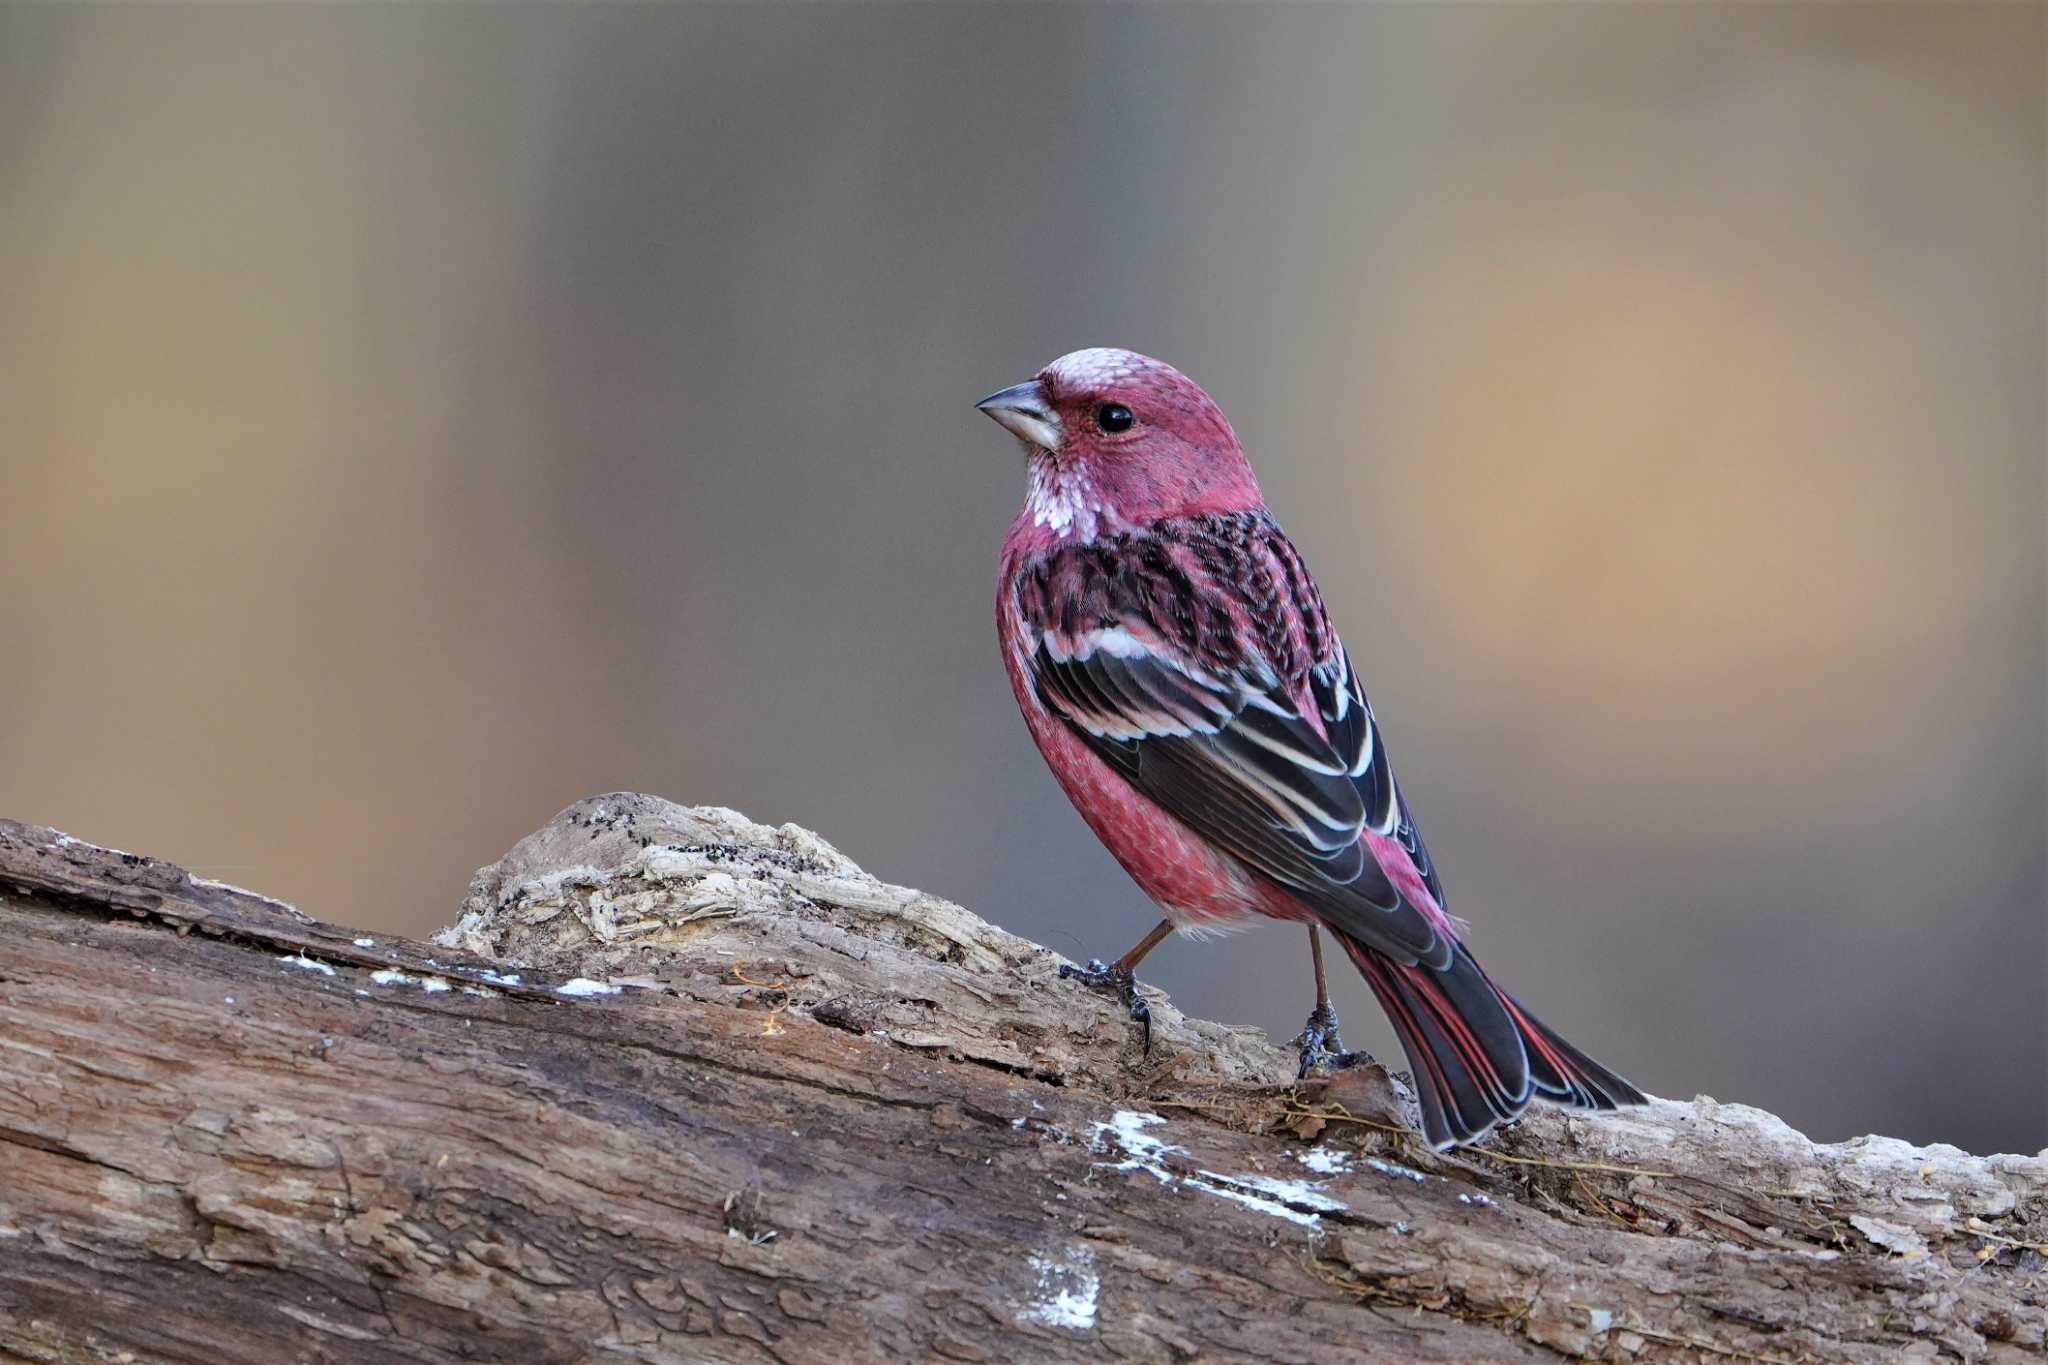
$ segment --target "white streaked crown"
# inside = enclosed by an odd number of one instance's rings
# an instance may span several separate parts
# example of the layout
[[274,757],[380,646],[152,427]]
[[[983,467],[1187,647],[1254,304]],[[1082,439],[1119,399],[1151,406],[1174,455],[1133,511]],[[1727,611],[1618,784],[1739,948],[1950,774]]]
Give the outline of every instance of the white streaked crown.
[[1074,351],[1059,358],[1045,368],[1058,389],[1066,391],[1087,390],[1109,386],[1159,367],[1158,363],[1134,352],[1118,348],[1098,347]]

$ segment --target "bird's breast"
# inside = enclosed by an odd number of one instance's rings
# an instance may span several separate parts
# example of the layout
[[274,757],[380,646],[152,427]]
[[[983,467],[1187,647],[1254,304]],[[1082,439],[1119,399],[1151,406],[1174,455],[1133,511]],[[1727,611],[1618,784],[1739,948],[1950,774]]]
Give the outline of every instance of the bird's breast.
[[1271,913],[1250,874],[1233,858],[1213,846],[1135,788],[1093,752],[1069,726],[1043,704],[1031,679],[1030,657],[1037,644],[1036,630],[1016,609],[1015,594],[1006,587],[998,601],[997,633],[1016,701],[1034,743],[1056,781],[1096,837],[1163,913],[1181,927],[1196,932],[1230,930]]

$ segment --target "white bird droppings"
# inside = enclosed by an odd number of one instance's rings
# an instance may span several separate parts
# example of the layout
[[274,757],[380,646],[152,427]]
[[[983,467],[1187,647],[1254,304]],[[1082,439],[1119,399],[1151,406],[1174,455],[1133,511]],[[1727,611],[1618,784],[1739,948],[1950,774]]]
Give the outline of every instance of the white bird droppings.
[[444,978],[430,975],[417,977],[394,969],[384,969],[371,974],[370,980],[379,986],[417,985],[430,994],[452,990],[451,983]]
[[1341,1211],[1347,1206],[1320,1193],[1315,1186],[1303,1181],[1281,1181],[1259,1176],[1234,1176],[1203,1170],[1186,1181],[1190,1186],[1234,1201],[1260,1212],[1308,1227],[1319,1226],[1321,1211]]
[[1094,1267],[1094,1256],[1088,1247],[1077,1244],[1069,1249],[1062,1260],[1033,1255],[1028,1263],[1036,1275],[1035,1297],[1019,1314],[1019,1320],[1057,1328],[1088,1330],[1094,1327],[1101,1280]]
[[1350,1152],[1319,1146],[1296,1154],[1296,1159],[1310,1170],[1320,1174],[1335,1174],[1345,1172],[1350,1158]]
[[1342,1210],[1347,1206],[1321,1193],[1316,1185],[1305,1181],[1282,1181],[1263,1176],[1225,1174],[1204,1169],[1182,1177],[1165,1168],[1165,1157],[1185,1150],[1151,1135],[1145,1130],[1166,1121],[1158,1115],[1133,1111],[1117,1111],[1109,1121],[1094,1123],[1090,1151],[1103,1151],[1106,1140],[1113,1140],[1124,1154],[1124,1160],[1096,1162],[1096,1168],[1121,1171],[1144,1170],[1163,1184],[1173,1185],[1177,1180],[1189,1187],[1239,1203],[1247,1208],[1305,1226],[1317,1226],[1320,1212]]
[[1322,1193],[1321,1183],[1296,1180],[1280,1180],[1263,1176],[1248,1175],[1230,1176],[1204,1170],[1199,1174],[1213,1180],[1221,1180],[1259,1191],[1271,1197],[1293,1205],[1324,1211],[1343,1211],[1347,1206],[1341,1202]]
[[1111,1137],[1126,1154],[1124,1161],[1096,1163],[1097,1167],[1121,1171],[1145,1170],[1163,1183],[1172,1183],[1174,1176],[1165,1170],[1161,1162],[1166,1155],[1184,1150],[1147,1134],[1144,1129],[1166,1122],[1160,1115],[1133,1111],[1117,1111],[1108,1122],[1098,1122],[1093,1125],[1090,1151],[1102,1151],[1105,1137]]
[[1320,1220],[1319,1215],[1294,1209],[1283,1203],[1263,1198],[1228,1185],[1218,1184],[1192,1176],[1187,1182],[1189,1186],[1211,1194],[1230,1199],[1256,1211],[1310,1227],[1318,1226]]

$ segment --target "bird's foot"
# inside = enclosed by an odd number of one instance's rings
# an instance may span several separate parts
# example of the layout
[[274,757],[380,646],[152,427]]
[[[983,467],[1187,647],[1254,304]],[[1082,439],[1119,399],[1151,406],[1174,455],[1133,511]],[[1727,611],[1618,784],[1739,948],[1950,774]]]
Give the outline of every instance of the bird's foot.
[[1150,1008],[1139,988],[1133,971],[1112,966],[1097,959],[1091,959],[1084,968],[1062,963],[1059,969],[1060,979],[1074,979],[1091,988],[1112,992],[1127,1009],[1130,1018],[1142,1026],[1143,1052],[1149,1057],[1152,1040]]
[[1367,1052],[1346,1050],[1339,1028],[1339,1020],[1333,1009],[1326,1004],[1319,1006],[1309,1015],[1302,1032],[1291,1041],[1299,1050],[1298,1080],[1306,1078],[1317,1066],[1333,1071],[1374,1064],[1376,1060]]

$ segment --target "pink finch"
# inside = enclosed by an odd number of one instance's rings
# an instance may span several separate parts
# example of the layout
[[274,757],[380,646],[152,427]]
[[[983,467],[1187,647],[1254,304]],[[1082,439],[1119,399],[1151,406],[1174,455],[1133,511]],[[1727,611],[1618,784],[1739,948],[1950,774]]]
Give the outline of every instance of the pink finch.
[[1006,669],[1031,735],[1057,780],[1096,835],[1164,913],[1166,919],[1114,965],[1062,971],[1115,987],[1150,1031],[1132,969],[1171,930],[1226,930],[1265,917],[1310,925],[1318,999],[1301,1040],[1303,1074],[1319,1060],[1347,1063],[1323,981],[1320,928],[1341,944],[1384,1008],[1411,1064],[1427,1139],[1438,1147],[1473,1141],[1538,1099],[1595,1110],[1643,1102],[1641,1093],[1544,1026],[1482,972],[1443,907],[1442,887],[1390,768],[1384,736],[1301,557],[1270,515],[1232,428],[1207,393],[1169,365],[1125,350],[1087,349],[1059,358],[1032,380],[984,398],[977,406],[1024,442],[1030,490],[1002,545],[996,621]]

